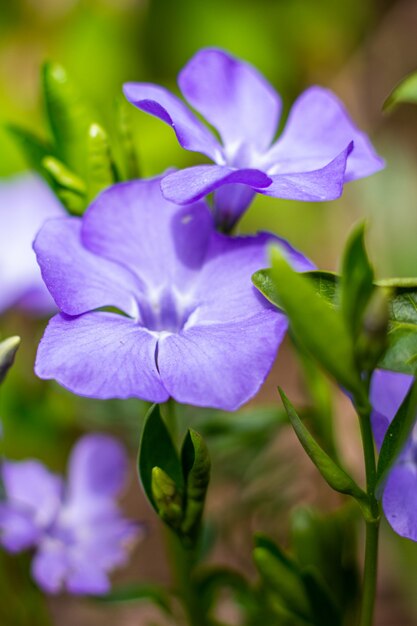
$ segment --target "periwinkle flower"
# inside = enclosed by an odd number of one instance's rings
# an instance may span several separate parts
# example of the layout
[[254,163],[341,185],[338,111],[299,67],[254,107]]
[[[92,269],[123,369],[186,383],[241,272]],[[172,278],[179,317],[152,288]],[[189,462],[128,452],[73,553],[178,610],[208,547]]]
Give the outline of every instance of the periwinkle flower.
[[64,209],[47,185],[37,176],[30,174],[24,174],[0,181],[0,313],[14,306],[36,314],[49,313],[56,308],[53,300],[44,285],[32,246],[33,241],[38,231],[46,219],[64,215]]
[[214,208],[217,224],[226,229],[230,229],[249,205],[255,192],[288,200],[319,201],[332,200],[340,196],[345,182],[369,175],[383,168],[383,161],[376,154],[367,136],[355,126],[337,97],[327,89],[311,86],[295,101],[282,136],[274,142],[281,112],[281,99],[270,84],[251,66],[234,58],[221,50],[208,48],[199,51],[180,72],[178,81],[181,92],[190,105],[208,121],[219,133],[220,141],[179,98],[160,86],[144,83],[127,83],[124,87],[125,96],[136,107],[159,118],[173,127],[181,147],[207,155],[216,165],[197,165],[171,174],[162,180],[162,189],[166,198],[181,205],[192,202],[214,191]]
[[[385,515],[392,528],[401,536],[417,541],[417,424],[413,429],[405,446],[389,472],[383,489],[382,502]],[[380,448],[388,428],[409,390],[413,381],[413,376],[396,372],[381,370],[376,370],[371,381],[371,402],[373,409],[371,417],[374,436],[378,448]]]
[[13,462],[4,460],[0,469],[6,498],[0,502],[0,542],[6,550],[15,553],[31,548],[35,550],[32,566],[32,574],[38,585],[47,593],[56,593],[65,589],[72,594],[104,594],[110,590],[109,571],[127,562],[131,545],[141,532],[141,527],[123,517],[116,503],[116,499],[124,484],[127,474],[127,461],[126,454],[121,444],[110,436],[99,434],[89,434],[80,439],[73,449],[69,462],[68,479],[66,485],[62,477],[50,472],[43,464],[35,460]]
[[102,399],[136,397],[155,402],[163,402],[172,397],[182,403],[233,410],[248,400],[257,392],[271,368],[278,348],[287,328],[287,320],[251,284],[251,273],[267,265],[267,243],[275,242],[281,246],[297,270],[312,269],[311,263],[281,239],[265,233],[250,237],[230,238],[215,231],[210,210],[203,201],[181,208],[164,199],[160,189],[160,178],[118,184],[105,190],[91,205],[82,219],[70,218],[51,220],[44,225],[35,242],[35,248],[44,279],[61,312],[50,321],[39,347],[35,369],[40,378],[53,378],[74,393]]

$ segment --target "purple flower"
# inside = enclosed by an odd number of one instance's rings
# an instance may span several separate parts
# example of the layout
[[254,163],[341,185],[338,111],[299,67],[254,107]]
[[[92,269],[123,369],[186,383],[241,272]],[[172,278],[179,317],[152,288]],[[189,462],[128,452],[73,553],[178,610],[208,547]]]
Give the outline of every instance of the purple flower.
[[6,499],[0,502],[0,542],[9,552],[19,552],[27,548],[35,548],[35,554],[32,564],[32,575],[40,587],[48,593],[56,593],[64,589],[75,594],[104,594],[110,589],[108,574],[112,569],[127,562],[130,545],[139,535],[140,527],[122,517],[115,500],[123,486],[127,473],[127,460],[124,448],[115,440],[107,435],[85,435],[74,447],[69,461],[68,480],[66,485],[61,477],[52,473],[36,460],[18,462],[4,461],[1,470]]
[[214,206],[217,223],[226,228],[231,228],[248,206],[255,192],[281,198],[308,201],[333,200],[341,195],[344,182],[370,175],[383,167],[383,160],[376,155],[366,135],[356,128],[338,98],[328,90],[318,87],[311,87],[302,94],[294,104],[284,131],[280,138],[273,143],[281,112],[281,100],[269,83],[252,67],[217,49],[203,49],[192,58],[179,75],[179,87],[185,99],[197,111],[219,132],[221,142],[181,100],[160,86],[143,83],[127,83],[124,87],[124,94],[130,102],[142,110],[161,119],[173,128],[182,147],[206,155],[216,165],[199,165],[171,174],[162,180],[162,189],[166,198],[180,204],[187,204],[215,191]]
[[[415,426],[404,448],[391,469],[385,482],[382,500],[385,515],[392,528],[401,536],[417,541],[417,426]],[[391,422],[408,392],[414,378],[410,375],[377,369],[373,375],[371,386],[371,402],[373,409],[371,417],[374,436],[377,446],[381,447],[384,437]]]
[[36,176],[27,174],[0,181],[0,313],[13,306],[39,314],[52,312],[56,307],[42,280],[40,272],[32,246],[33,240],[44,221],[49,218],[64,215],[64,209],[44,182]]
[[165,200],[160,191],[160,177],[146,181],[134,181],[113,186],[102,193],[92,204],[82,219],[70,218],[51,220],[44,225],[34,244],[44,279],[61,312],[50,321],[39,347],[35,369],[40,378],[53,378],[74,393],[102,399],[136,397],[155,402],[165,402],[170,396],[183,403],[233,410],[251,398],[259,389],[272,365],[279,345],[287,329],[287,321],[251,284],[251,274],[267,264],[267,244],[274,241],[280,244],[298,270],[312,269],[311,263],[282,240],[267,234],[232,239],[216,232],[208,206],[202,202],[181,208]]

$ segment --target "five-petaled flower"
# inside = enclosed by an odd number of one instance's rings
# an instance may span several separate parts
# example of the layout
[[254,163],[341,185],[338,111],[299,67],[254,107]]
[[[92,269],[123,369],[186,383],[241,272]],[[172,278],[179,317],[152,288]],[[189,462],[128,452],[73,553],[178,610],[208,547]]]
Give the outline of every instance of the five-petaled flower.
[[50,321],[39,346],[35,369],[40,378],[53,378],[76,394],[104,399],[135,397],[161,403],[172,397],[182,403],[233,410],[251,398],[258,390],[269,372],[287,327],[287,319],[262,297],[251,283],[251,274],[267,264],[267,245],[273,241],[281,246],[297,270],[312,269],[312,264],[280,238],[265,233],[250,237],[230,238],[215,231],[210,210],[203,201],[179,208],[162,197],[159,178],[117,184],[104,191],[90,206],[83,218],[68,218],[49,220],[39,233],[34,245],[44,280],[61,312]]
[[123,447],[114,438],[100,434],[90,434],[78,441],[70,456],[67,485],[61,477],[51,472],[40,462],[33,460],[15,462],[3,460],[0,472],[5,492],[5,499],[0,502],[0,542],[8,551],[16,553],[29,548],[35,548],[35,554],[32,564],[32,575],[40,587],[48,593],[56,593],[64,589],[73,594],[104,594],[110,589],[108,574],[111,570],[127,562],[132,542],[138,538],[142,531],[141,526],[124,518],[115,501],[123,486],[127,473],[127,459]]
[[[392,528],[400,535],[417,542],[417,424],[413,429],[403,450],[398,457],[389,473],[384,486],[382,500],[385,515]],[[373,375],[371,386],[371,402],[373,409],[371,417],[374,436],[378,448],[380,448],[389,426],[410,388],[413,381],[413,376],[396,372],[381,370],[376,370]]]
[[46,219],[59,216],[65,214],[64,209],[52,192],[42,180],[36,176],[27,174],[0,181],[0,313],[14,306],[36,314],[50,313],[56,309],[55,305],[43,282],[32,246],[33,241],[38,231]]
[[217,224],[227,230],[233,226],[250,203],[255,192],[281,198],[308,201],[333,200],[341,195],[344,182],[370,175],[383,167],[383,160],[376,155],[366,135],[354,125],[338,98],[329,90],[312,86],[300,96],[293,106],[283,134],[273,143],[281,111],[281,101],[274,89],[254,68],[217,49],[203,49],[196,54],[179,74],[179,86],[184,97],[219,133],[221,142],[179,98],[160,86],[144,83],[127,83],[124,87],[125,96],[136,107],[161,119],[173,128],[181,147],[207,155],[216,165],[199,165],[176,172],[162,179],[162,189],[166,198],[179,204],[192,202],[214,191],[214,210]]

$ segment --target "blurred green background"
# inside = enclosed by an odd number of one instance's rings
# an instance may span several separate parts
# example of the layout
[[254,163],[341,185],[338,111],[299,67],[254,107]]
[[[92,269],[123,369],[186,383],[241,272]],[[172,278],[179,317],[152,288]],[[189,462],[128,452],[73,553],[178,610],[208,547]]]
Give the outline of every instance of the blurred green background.
[[[243,220],[241,231],[269,229],[286,237],[323,268],[335,269],[349,226],[366,215],[369,219],[369,244],[378,275],[417,275],[417,107],[403,106],[388,116],[381,115],[381,107],[390,90],[405,74],[417,67],[417,3],[412,0],[348,0],[342,3],[331,0],[212,0],[208,2],[189,0],[0,0],[0,177],[6,177],[26,168],[24,160],[4,128],[6,122],[18,123],[45,136],[47,132],[40,94],[39,71],[44,60],[61,62],[111,129],[115,102],[125,81],[152,81],[175,89],[177,72],[198,49],[205,46],[219,46],[257,66],[283,96],[285,116],[293,100],[306,86],[317,83],[332,88],[344,101],[356,122],[371,135],[373,142],[387,162],[387,169],[371,178],[349,184],[341,200],[323,205],[308,204],[258,197]],[[15,367],[0,391],[0,415],[4,424],[4,449],[9,457],[37,456],[54,468],[63,472],[68,451],[76,436],[86,429],[106,428],[135,443],[140,418],[147,407],[137,402],[97,402],[71,396],[54,384],[40,383],[33,374],[33,358],[44,323],[11,310],[0,319],[0,335],[21,334],[23,341]],[[406,610],[401,622],[382,609],[379,624],[415,624],[407,614],[417,610],[411,587],[417,573],[417,552],[414,546],[396,539],[388,531],[383,560],[387,573],[381,576],[381,594],[394,611]],[[180,149],[173,132],[159,121],[132,109],[132,117],[143,176],[154,175],[173,165],[179,167],[199,162],[199,156]],[[53,607],[57,624],[66,624],[65,612]],[[401,573],[406,559],[414,573],[412,581]],[[134,510],[142,508],[133,494],[129,505]],[[140,547],[135,568],[140,569]],[[84,615],[77,624],[90,623]],[[6,593],[3,580],[0,597]],[[393,556],[397,546],[403,551]]]

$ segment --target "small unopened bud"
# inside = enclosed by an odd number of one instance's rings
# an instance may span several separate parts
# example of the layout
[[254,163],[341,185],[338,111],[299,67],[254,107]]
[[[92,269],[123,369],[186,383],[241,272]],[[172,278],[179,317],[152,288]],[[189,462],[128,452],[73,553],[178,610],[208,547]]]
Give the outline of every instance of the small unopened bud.
[[151,483],[152,494],[160,517],[164,521],[170,526],[177,529],[181,523],[183,515],[182,506],[182,496],[175,483],[165,471],[158,467],[153,467]]
[[12,336],[0,342],[0,383],[3,381],[8,371],[12,365],[18,348],[20,344],[20,337],[16,336]]

